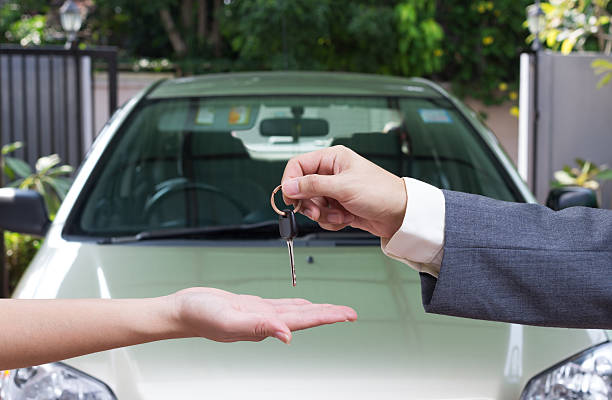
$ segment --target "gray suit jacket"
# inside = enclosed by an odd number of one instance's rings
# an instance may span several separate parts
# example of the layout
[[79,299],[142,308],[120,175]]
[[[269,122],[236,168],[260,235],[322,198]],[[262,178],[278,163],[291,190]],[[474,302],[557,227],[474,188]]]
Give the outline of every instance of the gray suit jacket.
[[423,304],[427,312],[472,318],[550,326],[612,329],[612,211],[579,207],[575,207],[556,212],[536,204],[510,203],[458,192],[444,191],[446,205],[444,254],[438,279],[426,274],[421,274]]

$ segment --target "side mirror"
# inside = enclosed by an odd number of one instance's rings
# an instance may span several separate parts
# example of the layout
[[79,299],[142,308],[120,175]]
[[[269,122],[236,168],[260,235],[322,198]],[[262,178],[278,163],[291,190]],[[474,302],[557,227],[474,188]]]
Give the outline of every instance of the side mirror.
[[37,191],[8,188],[0,188],[0,229],[4,229],[15,232],[29,234],[37,236],[44,236],[50,224],[50,222],[43,197]]
[[546,206],[554,210],[559,210],[570,207],[578,206],[582,206],[594,208],[598,208],[598,205],[596,195],[594,191],[590,189],[581,187],[567,186],[569,187],[563,187],[551,189],[546,200]]

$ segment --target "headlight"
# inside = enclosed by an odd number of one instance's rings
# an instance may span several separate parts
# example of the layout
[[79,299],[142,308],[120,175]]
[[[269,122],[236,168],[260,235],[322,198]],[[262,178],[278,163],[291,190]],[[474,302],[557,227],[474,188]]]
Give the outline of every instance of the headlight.
[[568,359],[531,379],[526,386],[520,400],[576,399],[605,400],[612,398],[612,343],[604,343]]
[[62,363],[52,363],[43,365],[1,372],[0,381],[0,400],[102,400],[117,400],[109,387],[102,382]]

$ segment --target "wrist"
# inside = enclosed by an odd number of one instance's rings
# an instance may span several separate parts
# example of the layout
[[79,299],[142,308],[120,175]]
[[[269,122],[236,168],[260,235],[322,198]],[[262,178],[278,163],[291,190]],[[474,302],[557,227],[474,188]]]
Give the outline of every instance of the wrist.
[[400,177],[397,177],[397,190],[400,194],[398,198],[398,206],[396,210],[394,218],[395,224],[394,228],[393,233],[397,232],[401,227],[404,219],[407,207],[408,197],[407,189],[406,187],[404,178]]
[[407,191],[404,179],[394,175],[393,192],[392,190],[393,196],[389,197],[393,200],[390,210],[388,219],[386,225],[388,228],[385,235],[382,237],[388,238],[392,237],[402,226],[406,211],[407,205]]
[[160,332],[164,339],[190,337],[185,328],[181,320],[180,307],[180,299],[179,292],[153,299],[156,303],[156,308],[158,311],[159,319],[161,326]]

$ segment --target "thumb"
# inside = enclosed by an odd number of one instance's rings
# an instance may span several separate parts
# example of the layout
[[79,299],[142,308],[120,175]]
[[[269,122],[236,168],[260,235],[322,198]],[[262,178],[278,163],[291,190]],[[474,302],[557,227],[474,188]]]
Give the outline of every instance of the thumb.
[[323,175],[314,174],[301,177],[290,179],[282,183],[282,191],[284,196],[294,199],[307,199],[315,197],[329,197],[338,200],[338,199],[342,185],[339,184],[337,176],[331,175]]
[[292,338],[291,332],[287,325],[279,319],[273,318],[260,317],[258,321],[254,325],[252,331],[252,336],[261,338],[270,337],[274,337],[278,339],[287,344],[289,344]]

